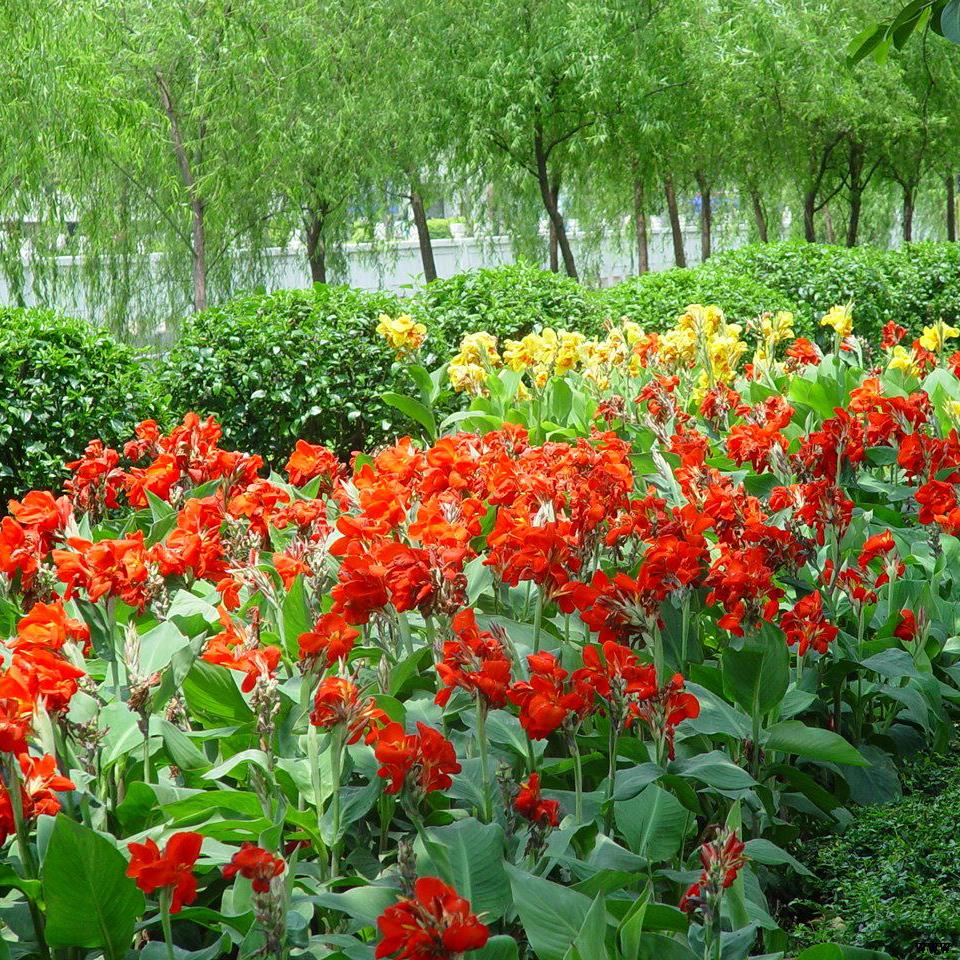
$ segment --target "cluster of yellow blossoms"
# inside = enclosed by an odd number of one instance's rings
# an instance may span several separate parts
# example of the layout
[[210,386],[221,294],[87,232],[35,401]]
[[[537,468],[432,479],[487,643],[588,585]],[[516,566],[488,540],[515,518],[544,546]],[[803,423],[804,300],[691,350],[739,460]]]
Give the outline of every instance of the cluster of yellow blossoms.
[[[576,371],[602,389],[608,387],[614,371],[635,378],[653,354],[661,366],[670,371],[700,368],[704,385],[732,379],[748,346],[741,339],[742,327],[727,323],[721,310],[714,306],[690,305],[678,319],[674,327],[660,334],[647,334],[637,323],[625,319],[610,329],[604,339],[590,339],[577,332],[548,328],[516,340],[506,340],[501,355],[496,339],[486,332],[465,335],[449,366],[449,380],[456,391],[477,395],[484,393],[487,378],[492,371],[502,367],[528,375],[532,387],[541,388],[553,377]],[[773,356],[776,343],[793,336],[791,314],[781,313],[762,317],[762,343],[758,356]]]
[[830,310],[821,320],[821,326],[827,326],[832,328],[841,340],[851,336],[853,327],[852,307],[848,304],[843,306],[834,306]]
[[502,367],[528,375],[533,386],[541,389],[553,377],[577,370],[587,378],[602,385],[609,383],[609,372],[612,368],[626,366],[634,376],[639,371],[640,358],[633,348],[644,338],[642,328],[630,321],[624,321],[620,326],[612,328],[603,340],[589,339],[579,332],[546,328],[538,333],[531,333],[518,340],[506,339],[501,354],[495,337],[485,332],[466,335],[461,342],[459,351],[450,361],[448,373],[451,384],[456,391],[478,396],[485,392],[487,378],[492,371]]
[[387,314],[382,314],[378,318],[379,322],[376,330],[387,342],[396,353],[398,358],[416,352],[426,339],[427,327],[422,323],[416,322],[409,314],[402,314],[394,319]]

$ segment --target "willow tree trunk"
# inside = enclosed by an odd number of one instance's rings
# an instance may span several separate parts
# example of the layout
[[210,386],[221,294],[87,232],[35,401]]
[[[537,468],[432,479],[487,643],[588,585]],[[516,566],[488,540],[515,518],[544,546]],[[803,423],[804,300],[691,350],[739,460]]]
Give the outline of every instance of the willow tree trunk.
[[946,219],[947,240],[953,242],[957,241],[957,232],[956,225],[957,217],[955,193],[956,181],[956,175],[951,171],[946,178],[946,200],[947,204]]
[[559,252],[557,234],[552,220],[549,224],[548,237],[548,259],[550,272],[559,273]]
[[816,238],[815,222],[816,204],[816,190],[810,190],[805,193],[803,210],[804,228],[804,235],[807,242],[815,242]]
[[205,309],[207,302],[207,266],[205,220],[206,205],[198,189],[194,172],[194,159],[198,164],[202,158],[203,126],[201,122],[201,137],[194,157],[187,151],[172,93],[164,75],[160,70],[155,70],[155,77],[161,102],[169,124],[172,148],[179,171],[191,214],[191,235],[190,248],[192,268],[194,310],[199,311]]
[[637,274],[643,274],[649,272],[650,268],[649,259],[649,252],[644,187],[643,182],[637,178],[634,183],[634,220],[637,249]]
[[544,145],[542,130],[537,125],[534,135],[534,149],[538,184],[542,200],[550,222],[556,234],[557,241],[567,275],[578,280],[575,262],[563,219],[558,206],[558,190],[552,186],[548,168],[548,155]]
[[415,187],[411,189],[410,200],[414,223],[417,234],[425,282],[429,283],[437,279],[437,274],[428,223],[422,196]]
[[664,188],[667,204],[668,214],[671,227],[675,263],[677,267],[686,267],[687,265],[684,247],[684,240],[681,226],[675,188],[671,177],[667,176],[664,180]]
[[700,228],[701,262],[706,262],[712,254],[712,218],[711,191],[709,182],[704,174],[698,171],[695,175],[700,193]]
[[831,210],[828,203],[823,206],[824,233],[826,242],[830,244],[834,244],[836,237]]
[[914,190],[912,186],[904,186],[902,189],[903,193],[902,202],[903,236],[903,240],[908,243],[912,241],[913,225],[915,203],[914,198]]
[[324,227],[324,217],[320,214],[311,214],[307,219],[305,225],[305,235],[308,260],[313,283],[326,284],[327,280],[325,250]]
[[768,226],[761,196],[757,190],[751,190],[751,199],[754,218],[760,241],[764,243],[768,242]]
[[864,147],[855,141],[851,143],[848,163],[848,172],[850,188],[850,212],[848,222],[846,238],[846,246],[851,247],[856,245],[857,241],[861,214],[863,193],[865,185],[863,181],[864,155]]

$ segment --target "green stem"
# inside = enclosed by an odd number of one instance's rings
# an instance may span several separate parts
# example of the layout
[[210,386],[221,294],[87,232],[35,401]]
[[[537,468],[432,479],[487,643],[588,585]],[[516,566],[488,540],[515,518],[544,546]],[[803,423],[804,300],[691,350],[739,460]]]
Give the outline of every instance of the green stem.
[[413,656],[414,650],[409,622],[403,614],[399,614],[397,619],[398,629],[405,651],[408,656]]
[[583,784],[582,761],[577,742],[575,736],[570,736],[569,741],[571,754],[574,764],[575,790],[575,819],[578,824],[582,822],[583,818]]
[[338,729],[331,734],[330,748],[331,752],[331,771],[333,791],[331,811],[332,815],[331,877],[336,877],[339,873],[339,859],[340,843],[339,839],[341,811],[341,774],[343,745],[343,737]]
[[311,779],[311,785],[314,793],[318,840],[322,845],[322,782],[319,764],[318,734],[317,729],[312,723],[308,723],[307,736],[307,748]]
[[654,624],[653,630],[654,650],[654,664],[656,673],[657,683],[662,686],[665,682],[665,676],[664,669],[665,663],[663,639],[659,626]]
[[151,760],[150,745],[149,722],[149,717],[146,718],[146,730],[144,734],[143,757],[143,775],[144,783],[151,784]]
[[174,946],[173,942],[171,917],[170,913],[171,901],[171,890],[168,886],[161,889],[159,901],[160,901],[161,922],[166,949],[167,960],[175,960]]
[[615,795],[615,787],[617,772],[617,753],[619,737],[619,726],[611,721],[609,739],[609,760],[607,784],[604,808],[604,821],[607,831],[611,829],[613,821],[613,799]]
[[488,746],[485,731],[485,725],[487,709],[486,704],[478,693],[476,698],[477,722],[477,733],[481,766],[483,797],[483,821],[489,823],[493,818],[491,788],[488,763]]
[[691,604],[689,592],[682,601],[681,640],[681,662],[680,669],[685,676],[687,671],[688,649],[688,642],[690,619],[690,608]]
[[542,593],[538,587],[536,605],[534,613],[534,626],[533,649],[534,653],[538,653],[540,648],[540,640],[544,605]]
[[[8,753],[5,781],[13,815],[18,846],[22,865],[28,879],[36,879],[38,875],[37,868],[29,840],[29,829],[23,813],[20,778],[16,757]],[[49,960],[50,956],[44,933],[44,919],[39,907],[32,897],[28,896],[29,910],[43,960]]]

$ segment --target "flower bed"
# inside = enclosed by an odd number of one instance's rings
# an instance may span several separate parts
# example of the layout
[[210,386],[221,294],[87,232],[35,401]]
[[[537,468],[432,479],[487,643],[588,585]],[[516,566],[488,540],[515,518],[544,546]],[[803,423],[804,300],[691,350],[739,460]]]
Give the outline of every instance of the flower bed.
[[[74,948],[120,958],[134,945],[171,957],[514,958],[779,956],[786,945],[774,894],[805,868],[788,852],[795,841],[846,823],[850,806],[897,796],[896,757],[945,740],[958,691],[957,591],[960,380],[947,344],[958,332],[937,323],[909,348],[891,324],[875,349],[855,339],[850,310],[836,307],[823,318],[835,350],[793,339],[790,314],[766,315],[746,331],[712,308],[690,307],[672,330],[652,336],[629,324],[594,342],[546,333],[502,346],[491,337],[468,339],[450,368],[430,374],[412,364],[425,333],[413,320],[383,318],[379,324],[422,394],[384,397],[424,431],[344,465],[326,449],[300,440],[281,474],[266,475],[259,457],[222,448],[219,425],[191,415],[167,435],[148,419],[120,452],[91,441],[60,496],[37,490],[14,502],[0,524],[0,635],[5,636],[0,686],[1,828],[6,844],[4,937],[18,957]],[[432,405],[450,372],[472,405],[439,424]],[[842,949],[818,945],[808,957],[843,956]]]

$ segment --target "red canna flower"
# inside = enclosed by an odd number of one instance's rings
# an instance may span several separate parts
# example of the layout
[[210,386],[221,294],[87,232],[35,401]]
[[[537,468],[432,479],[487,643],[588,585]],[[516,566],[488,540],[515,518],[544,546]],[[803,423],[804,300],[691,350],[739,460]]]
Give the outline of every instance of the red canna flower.
[[890,349],[900,343],[908,330],[891,319],[882,327],[881,349],[885,350]]
[[90,600],[94,602],[106,595],[116,596],[129,605],[142,610],[149,600],[147,555],[142,532],[138,531],[126,538],[101,540],[94,543],[80,538],[68,538],[69,550],[55,549],[52,553],[61,580],[67,587],[65,595],[69,600],[79,588],[85,588]]
[[594,701],[594,692],[591,686],[581,678],[575,681],[568,679],[568,671],[561,667],[555,656],[547,651],[527,656],[530,672],[530,680],[515,682],[508,692],[508,698],[520,708],[520,724],[531,739],[545,739],[566,723],[578,723],[590,710]]
[[454,639],[446,641],[443,646],[443,658],[437,665],[437,671],[443,687],[436,695],[435,702],[442,706],[446,705],[454,689],[461,688],[472,694],[478,694],[488,707],[499,708],[506,704],[512,665],[502,642],[490,632],[480,630],[477,626],[474,609],[466,608],[454,617],[451,625],[454,633]]
[[360,699],[360,690],[350,681],[339,677],[327,677],[319,685],[314,698],[314,708],[310,717],[312,725],[324,728],[342,727],[346,736],[346,743],[354,745],[365,733],[367,744],[377,740],[379,726],[389,724],[389,717],[377,707],[373,698]]
[[761,547],[747,546],[742,548],[724,550],[714,562],[705,580],[705,585],[711,588],[707,598],[707,604],[720,603],[726,612],[717,622],[720,627],[738,636],[744,636],[744,623],[753,625],[763,621],[771,621],[777,613],[783,592],[773,581],[774,572],[767,565],[767,554]]
[[68,497],[55,498],[49,491],[29,491],[21,501],[13,500],[8,501],[8,512],[23,526],[32,528],[46,537],[63,530],[72,514],[72,506]]
[[905,608],[900,611],[898,623],[894,631],[894,635],[907,644],[915,642],[919,634],[919,628],[917,618],[912,610]]
[[298,639],[299,656],[302,661],[321,661],[328,667],[340,660],[344,660],[349,656],[360,633],[348,624],[345,618],[339,614],[330,612],[322,615],[315,625],[313,631],[301,634]]
[[31,818],[41,815],[54,816],[61,810],[61,804],[55,793],[76,790],[75,784],[68,778],[59,774],[55,756],[48,754],[38,758],[24,754],[20,754],[19,761],[23,777],[23,788],[27,801],[24,805],[24,814]]
[[817,346],[808,339],[797,337],[786,350],[786,356],[794,362],[790,366],[798,367],[806,365],[819,365],[823,358],[823,354]]
[[13,650],[20,646],[33,644],[53,650],[60,650],[69,639],[85,647],[90,643],[90,629],[82,622],[67,616],[62,603],[59,599],[49,604],[41,602],[35,603],[28,614],[18,621],[16,639],[8,644]]
[[348,624],[359,625],[368,623],[372,615],[386,607],[390,600],[386,579],[388,569],[369,552],[345,557],[338,574],[338,583],[330,590],[334,602],[333,611],[342,615]]
[[239,874],[252,881],[253,890],[259,893],[269,892],[272,879],[282,874],[286,867],[284,860],[274,856],[268,851],[250,842],[245,842],[233,856],[230,863],[222,869],[223,876],[228,880]]
[[654,665],[641,663],[636,653],[629,648],[608,640],[600,647],[588,645],[583,648],[584,667],[574,672],[573,679],[575,683],[585,684],[594,690],[595,695],[605,702],[605,709],[612,725],[621,732],[630,719],[629,706],[633,701],[646,699],[657,693],[656,671]]
[[222,605],[220,609],[220,621],[225,630],[209,639],[201,656],[204,661],[246,674],[241,688],[244,693],[251,692],[259,680],[272,678],[283,654],[278,647],[271,645],[261,645],[259,641],[259,630],[255,627],[249,629],[244,625],[235,622]]
[[687,890],[680,902],[679,909],[691,912],[698,909],[708,917],[715,915],[719,910],[723,891],[731,887],[747,860],[745,853],[745,845],[733,830],[728,830],[713,841],[701,846],[700,855],[703,870],[698,881]]
[[320,495],[329,494],[345,469],[333,452],[323,446],[310,444],[301,439],[297,441],[294,451],[286,463],[285,468],[291,485],[299,487],[317,477],[325,477],[321,485]]
[[662,763],[674,757],[674,744],[676,727],[684,720],[697,718],[700,712],[700,703],[694,695],[684,690],[684,678],[678,673],[673,676],[669,682],[658,690],[655,695],[631,704],[631,713],[647,727],[651,734],[657,749],[657,760]]
[[540,779],[538,773],[532,773],[526,782],[521,785],[513,804],[515,810],[522,816],[533,823],[537,823],[555,827],[559,825],[559,801],[542,799],[540,788]]
[[286,552],[274,554],[273,560],[274,566],[281,578],[284,588],[290,590],[297,576],[301,574],[307,577],[313,576],[313,571],[302,557],[293,556]]
[[407,786],[417,802],[428,793],[440,789],[448,789],[452,784],[451,775],[460,772],[461,766],[457,760],[453,744],[437,731],[418,721],[416,734],[406,734],[401,723],[394,722],[388,724],[379,731],[376,738],[375,757],[381,764],[378,775],[391,781],[385,789],[385,793],[397,793]]
[[11,516],[0,518],[0,572],[12,580],[19,572],[22,590],[30,590],[45,550],[42,534],[34,528],[24,526]]
[[9,674],[0,677],[0,753],[20,754],[27,751],[27,737],[31,728],[31,719],[33,711],[33,703],[28,691],[14,678],[10,678]]
[[172,835],[162,853],[153,839],[147,839],[145,843],[129,843],[128,847],[132,856],[125,875],[134,879],[138,887],[146,894],[151,894],[158,890],[170,890],[171,896],[170,913],[178,913],[184,905],[190,905],[197,897],[197,884],[193,869],[200,854],[203,838],[200,834],[192,832],[179,832]]
[[819,591],[813,591],[796,602],[792,610],[784,613],[781,619],[781,627],[785,634],[788,646],[798,645],[798,654],[802,658],[810,647],[822,654],[826,653],[830,643],[835,639],[839,631],[838,627],[826,621],[824,615],[822,597]]
[[387,908],[377,921],[382,938],[374,956],[379,959],[394,955],[396,960],[458,960],[464,952],[484,948],[489,937],[488,929],[471,910],[469,901],[459,896],[454,889],[435,877],[422,877],[415,882],[413,897],[401,899],[397,904]]

